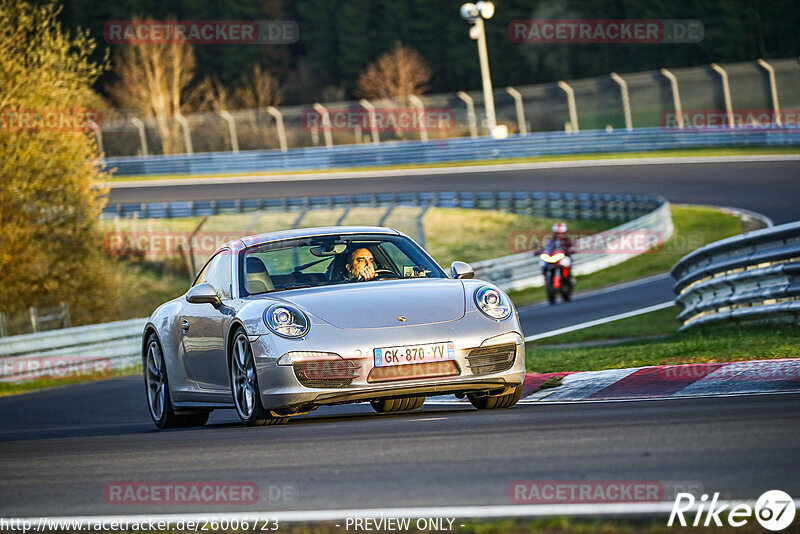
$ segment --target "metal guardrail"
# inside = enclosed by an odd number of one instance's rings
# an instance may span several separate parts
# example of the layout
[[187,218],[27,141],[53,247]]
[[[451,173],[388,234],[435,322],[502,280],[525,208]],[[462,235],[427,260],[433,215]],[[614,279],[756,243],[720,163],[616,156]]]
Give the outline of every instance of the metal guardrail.
[[53,370],[61,369],[66,371],[69,366],[81,363],[102,361],[110,364],[108,371],[139,365],[141,357],[141,342],[143,329],[147,319],[143,318],[61,329],[37,333],[18,335],[0,339],[0,380],[8,380],[20,375],[36,374],[37,367],[26,362],[33,358],[39,363],[38,372],[48,366]]
[[489,137],[469,138],[453,138],[425,141],[399,141],[383,143],[379,145],[365,144],[290,149],[285,152],[278,150],[256,150],[233,153],[225,152],[151,156],[138,156],[107,158],[103,161],[108,168],[115,168],[115,176],[178,174],[208,174],[287,170],[349,168],[403,164],[419,164],[517,158],[546,155],[631,152],[686,148],[737,146],[781,146],[800,145],[800,129],[722,129],[711,131],[688,131],[660,128],[641,128],[630,131],[541,132],[524,135],[513,135],[506,139],[494,139]]
[[787,322],[800,322],[800,221],[735,236],[706,245],[681,259],[671,272],[677,281],[675,285],[676,301],[683,309],[677,318],[683,322],[682,329],[712,322],[747,322],[764,320]]
[[498,210],[534,216],[579,219],[599,219],[613,221],[627,221],[651,212],[661,204],[661,200],[649,196],[612,194],[511,191],[464,191],[460,192],[420,192],[273,198],[258,199],[193,201],[159,202],[132,204],[110,204],[105,207],[102,217],[175,218],[249,212],[253,211],[296,212],[318,209],[417,207],[429,206],[433,207]]

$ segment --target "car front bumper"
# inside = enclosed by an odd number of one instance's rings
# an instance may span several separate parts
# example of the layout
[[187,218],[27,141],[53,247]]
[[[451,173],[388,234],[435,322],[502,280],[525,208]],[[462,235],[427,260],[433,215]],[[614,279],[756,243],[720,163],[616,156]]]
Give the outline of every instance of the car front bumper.
[[[251,338],[262,402],[265,408],[282,414],[301,413],[318,406],[364,401],[383,398],[423,395],[427,396],[484,391],[500,394],[523,383],[525,374],[525,355],[523,338],[515,315],[501,322],[488,320],[475,310],[460,320],[447,323],[372,329],[343,330],[329,325],[316,325],[304,340],[287,340],[271,334]],[[376,379],[376,369],[386,371],[387,367],[377,368],[374,364],[373,349],[382,347],[448,342],[454,342],[454,364],[443,362],[440,367],[428,368],[418,377],[409,365],[395,366],[400,376]],[[298,351],[308,353],[329,353],[349,361],[354,369],[351,380],[341,382],[332,387],[327,381],[310,388],[307,380],[301,380],[293,365],[278,365],[278,361],[285,353]],[[483,365],[501,352],[509,358],[499,365]],[[482,366],[475,365],[480,359]]]

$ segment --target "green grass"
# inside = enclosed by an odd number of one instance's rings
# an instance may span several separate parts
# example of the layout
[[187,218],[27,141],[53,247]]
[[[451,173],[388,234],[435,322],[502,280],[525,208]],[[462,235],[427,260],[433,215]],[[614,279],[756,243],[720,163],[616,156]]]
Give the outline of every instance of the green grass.
[[138,366],[133,366],[122,369],[113,370],[109,375],[84,375],[60,378],[43,377],[31,380],[15,382],[0,382],[0,397],[5,396],[29,392],[43,389],[89,382],[122,376],[136,375],[142,372]]
[[[745,147],[682,149],[665,150],[646,152],[636,152],[585,154],[547,155],[530,157],[450,162],[423,164],[405,164],[363,167],[347,167],[331,169],[311,169],[291,171],[258,171],[237,173],[237,176],[275,176],[312,173],[321,174],[340,172],[362,172],[407,169],[457,167],[483,165],[496,165],[521,163],[551,162],[635,158],[686,157],[721,156],[793,154],[800,154],[800,146],[778,147]],[[210,178],[228,176],[229,174],[205,174],[201,175],[191,174],[112,176],[111,182]]]
[[671,307],[624,319],[559,335],[541,339],[527,345],[531,347],[539,345],[548,345],[587,342],[674,334],[678,332],[680,324],[676,319],[680,309],[676,306]]
[[120,269],[119,273],[120,287],[116,307],[106,319],[112,321],[147,317],[160,305],[186,292],[192,281],[187,274],[166,269],[155,265],[142,262],[133,262],[121,260],[119,264]]
[[[617,265],[590,274],[577,277],[576,292],[607,286],[669,271],[680,258],[705,244],[752,229],[750,223],[744,224],[740,218],[713,208],[697,206],[672,205],[671,209],[674,227],[674,235],[665,244]],[[509,295],[517,306],[521,306],[545,300],[544,288],[539,287],[509,292]]]
[[587,371],[657,365],[665,365],[706,362],[722,362],[782,358],[800,358],[800,325],[771,325],[767,328],[762,325],[744,326],[719,325],[699,328],[673,334],[664,339],[633,341],[612,346],[557,348],[538,348],[530,345],[526,350],[527,372],[545,373],[567,371]]

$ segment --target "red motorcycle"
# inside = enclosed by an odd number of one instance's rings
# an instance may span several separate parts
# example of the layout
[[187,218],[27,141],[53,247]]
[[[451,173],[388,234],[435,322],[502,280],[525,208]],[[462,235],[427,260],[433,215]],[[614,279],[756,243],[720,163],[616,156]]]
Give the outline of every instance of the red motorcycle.
[[571,258],[565,251],[559,248],[548,248],[540,252],[539,257],[545,282],[545,287],[549,304],[555,304],[557,296],[559,293],[564,301],[570,301],[574,287],[574,280],[570,275]]

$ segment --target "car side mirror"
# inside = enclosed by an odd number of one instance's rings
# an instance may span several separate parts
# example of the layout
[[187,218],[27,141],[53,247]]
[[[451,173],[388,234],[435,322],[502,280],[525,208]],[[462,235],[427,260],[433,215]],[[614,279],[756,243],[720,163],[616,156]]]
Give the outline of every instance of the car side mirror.
[[215,308],[219,308],[221,305],[221,301],[214,288],[210,283],[203,283],[192,287],[186,294],[186,300],[190,303],[200,304],[205,303],[212,304]]
[[474,270],[468,263],[459,261],[454,261],[451,265],[451,271],[453,279],[470,279],[474,277]]

